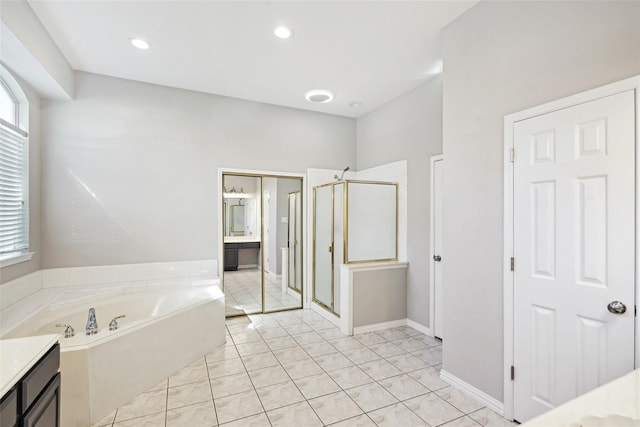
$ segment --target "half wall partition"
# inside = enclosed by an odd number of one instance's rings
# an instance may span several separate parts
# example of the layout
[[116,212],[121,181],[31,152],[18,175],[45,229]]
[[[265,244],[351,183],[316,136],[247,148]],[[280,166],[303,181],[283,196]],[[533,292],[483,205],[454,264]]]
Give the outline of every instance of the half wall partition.
[[318,186],[313,188],[313,273],[312,296],[313,302],[321,306],[335,315],[340,317],[340,265],[345,264],[368,263],[398,260],[398,184],[389,182],[344,180]]

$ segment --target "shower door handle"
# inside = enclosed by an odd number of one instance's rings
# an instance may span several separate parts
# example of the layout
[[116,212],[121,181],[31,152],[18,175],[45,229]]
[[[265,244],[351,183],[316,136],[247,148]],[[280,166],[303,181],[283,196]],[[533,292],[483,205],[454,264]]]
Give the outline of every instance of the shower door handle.
[[434,255],[433,258],[433,260],[437,262],[441,262],[442,259],[440,255]]

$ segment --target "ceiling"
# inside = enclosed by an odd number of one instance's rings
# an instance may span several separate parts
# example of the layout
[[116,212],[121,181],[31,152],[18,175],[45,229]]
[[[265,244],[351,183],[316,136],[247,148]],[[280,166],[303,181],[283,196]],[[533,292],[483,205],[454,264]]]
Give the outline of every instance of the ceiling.
[[[477,1],[183,1],[98,1],[28,0],[29,4],[71,65],[73,69],[190,90],[351,117],[357,117],[416,87],[441,71],[439,31]],[[313,104],[305,100],[304,94],[311,89],[328,89],[335,94],[334,101],[326,104]],[[282,40],[273,35],[274,27],[284,25],[294,30],[293,38]],[[144,38],[152,47],[144,51],[133,48],[128,41],[132,38]],[[363,103],[357,108],[348,105],[354,102]]]

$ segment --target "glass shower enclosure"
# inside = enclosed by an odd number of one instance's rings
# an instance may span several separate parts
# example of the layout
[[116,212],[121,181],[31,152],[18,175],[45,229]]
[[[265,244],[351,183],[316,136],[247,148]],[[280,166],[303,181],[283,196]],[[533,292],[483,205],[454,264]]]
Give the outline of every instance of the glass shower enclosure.
[[314,302],[339,317],[340,313],[340,265],[345,264],[391,261],[397,261],[398,245],[398,184],[390,182],[345,180],[317,186],[313,190],[313,271],[312,298]]

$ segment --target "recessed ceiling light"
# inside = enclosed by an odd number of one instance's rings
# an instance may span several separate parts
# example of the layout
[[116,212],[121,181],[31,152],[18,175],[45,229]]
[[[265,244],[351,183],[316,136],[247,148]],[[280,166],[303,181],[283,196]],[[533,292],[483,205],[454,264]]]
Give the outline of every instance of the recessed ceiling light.
[[280,27],[275,28],[274,32],[275,36],[282,39],[286,39],[291,37],[293,33],[293,32],[290,28],[282,26],[278,26]]
[[312,90],[305,93],[305,98],[309,101],[315,103],[327,103],[333,100],[334,94],[327,90]]
[[142,50],[145,50],[150,48],[150,44],[146,41],[142,39],[136,38],[132,38],[131,40],[130,38],[130,43],[135,47]]
[[362,106],[362,102],[355,101],[357,102],[351,102],[349,105],[350,107],[357,108],[361,106]]

